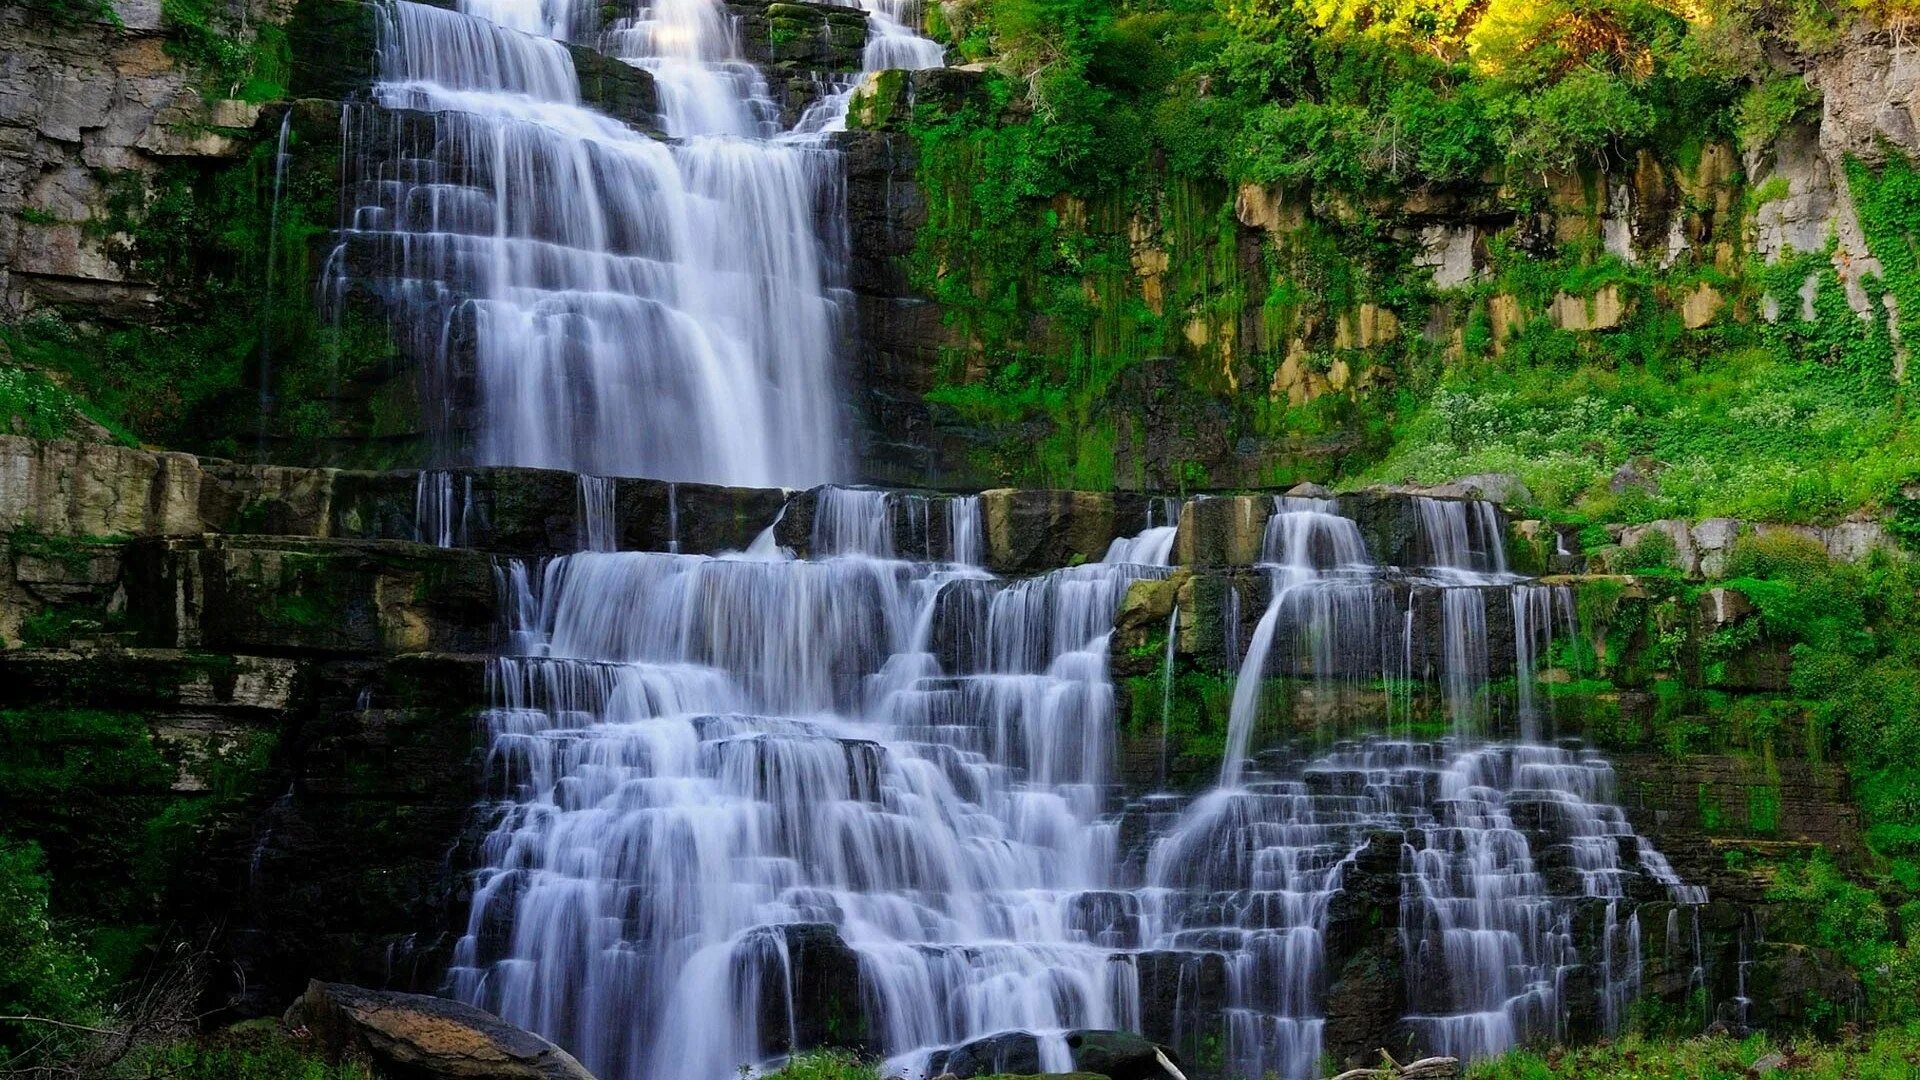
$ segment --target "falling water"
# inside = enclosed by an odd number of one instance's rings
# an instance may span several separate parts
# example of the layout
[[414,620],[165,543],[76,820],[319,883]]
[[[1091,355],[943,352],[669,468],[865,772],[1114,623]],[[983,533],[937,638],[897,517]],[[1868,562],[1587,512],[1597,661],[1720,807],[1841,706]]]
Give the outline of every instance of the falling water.
[[1166,646],[1161,674],[1162,690],[1160,741],[1157,777],[1159,789],[1163,791],[1167,789],[1169,768],[1169,735],[1173,706],[1173,691],[1175,676],[1176,645],[1178,641],[1179,607],[1176,602],[1169,617]]
[[1093,564],[1011,583],[885,556],[890,536],[852,529],[856,506],[883,523],[884,493],[827,488],[816,506],[814,547],[842,553],[809,561],[721,559],[641,553],[576,554],[506,579],[526,628],[495,668],[491,773],[502,801],[452,982],[455,993],[564,1042],[602,1077],[719,1077],[783,1051],[805,1003],[739,987],[786,986],[793,949],[843,943],[855,951],[881,1047],[906,1057],[991,1032],[1137,1024],[1106,930],[1116,837],[1104,815],[1113,694],[1105,674],[1107,633],[1128,584],[1168,571],[1131,564]]
[[[1228,941],[1227,1060],[1242,1075],[1313,1076],[1323,1050],[1329,907],[1355,857],[1379,833],[1401,837],[1401,947],[1407,970],[1408,1026],[1425,1049],[1469,1058],[1489,1055],[1531,1038],[1561,1036],[1569,976],[1591,965],[1600,1027],[1616,1031],[1638,986],[1640,931],[1637,914],[1624,908],[1627,878],[1643,875],[1686,905],[1704,901],[1704,890],[1681,884],[1664,858],[1633,831],[1613,799],[1611,768],[1595,754],[1561,747],[1467,741],[1462,735],[1434,742],[1367,740],[1309,760],[1256,768],[1250,749],[1265,680],[1274,671],[1337,687],[1409,678],[1416,653],[1436,658],[1443,707],[1461,729],[1460,711],[1478,712],[1489,677],[1487,593],[1512,591],[1516,682],[1528,689],[1519,710],[1524,727],[1535,713],[1530,690],[1536,664],[1571,613],[1566,590],[1528,584],[1506,570],[1500,520],[1488,504],[1417,502],[1416,568],[1376,566],[1357,527],[1328,500],[1278,499],[1267,525],[1262,560],[1272,594],[1248,644],[1235,691],[1219,787],[1196,801],[1151,851],[1147,880],[1167,892],[1160,901],[1163,941]],[[1583,897],[1603,905],[1598,941],[1583,947],[1573,927]],[[1438,644],[1426,642],[1415,613],[1438,606]]]
[[[997,1032],[1031,1032],[1045,1070],[1070,1069],[1064,1033],[1084,1026],[1198,1032],[1195,1014],[1149,1015],[1148,994],[1214,963],[1224,974],[1225,1068],[1244,1075],[1313,1076],[1325,1045],[1330,913],[1362,850],[1385,832],[1397,842],[1408,1023],[1430,1047],[1476,1056],[1553,1029],[1573,971],[1596,970],[1605,1020],[1614,1023],[1637,978],[1638,925],[1624,883],[1635,874],[1685,889],[1612,804],[1606,763],[1583,750],[1483,739],[1481,705],[1511,613],[1516,678],[1525,683],[1550,644],[1558,598],[1517,600],[1493,506],[1424,500],[1412,567],[1389,567],[1331,500],[1277,500],[1262,555],[1266,605],[1244,651],[1218,786],[1124,842],[1108,644],[1130,586],[1171,576],[1174,518],[1156,503],[1142,534],[1115,541],[1102,561],[1011,581],[989,575],[979,499],[822,486],[793,499],[810,516],[806,560],[780,548],[774,523],[739,557],[616,551],[612,475],[800,488],[842,473],[834,359],[842,334],[844,235],[839,159],[828,141],[846,86],[785,133],[765,76],[742,57],[731,18],[715,0],[660,0],[602,28],[592,7],[558,0],[469,0],[456,12],[401,1],[382,11],[376,111],[347,111],[354,209],[332,267],[382,298],[430,372],[466,458],[579,472],[583,552],[497,567],[509,646],[490,668],[489,831],[448,990],[565,1044],[606,1080],[715,1080],[834,1038],[884,1053],[892,1070],[925,1069],[943,1049]],[[1433,681],[1458,738],[1344,742],[1315,757],[1255,750],[1262,691],[1273,677],[1324,687],[1350,705],[1378,680]],[[583,106],[566,41],[588,38],[654,76],[663,142]],[[941,50],[913,35],[911,5],[871,0],[866,68],[935,65]],[[416,509],[420,540],[462,543],[468,509],[446,473],[423,474]],[[1579,902],[1605,905],[1598,956],[1571,932]]]
[[288,149],[292,109],[288,108],[282,114],[276,142],[273,187],[266,258],[264,304],[261,319],[261,334],[259,386],[260,438],[264,444],[268,417],[273,405],[271,362],[272,356],[272,320],[277,299],[275,288],[277,246],[285,170],[290,158]]
[[976,496],[957,496],[947,500],[949,560],[961,566],[979,567],[985,564],[984,531],[980,498]]
[[612,478],[579,474],[578,479],[582,550],[598,552],[615,551],[618,546],[618,537],[615,506],[615,485]]
[[469,533],[469,518],[473,499],[471,475],[462,475],[457,497],[454,473],[442,470],[423,470],[416,480],[414,537],[416,541],[440,547],[465,546]]
[[[1237,692],[1222,784],[1152,831],[1140,863],[1125,857],[1112,789],[1114,688],[1107,674],[1108,636],[1130,585],[1171,570],[1123,558],[1004,581],[950,559],[901,560],[940,521],[950,549],[976,507],[950,499],[944,517],[921,495],[832,486],[811,492],[810,560],[766,549],[747,559],[590,551],[504,572],[514,643],[494,667],[490,775],[497,818],[452,976],[452,992],[565,1043],[603,1077],[713,1079],[825,1038],[802,979],[841,972],[839,1008],[858,1008],[861,1040],[904,1070],[927,1068],[941,1049],[1001,1031],[1033,1032],[1046,1068],[1069,1068],[1063,1033],[1081,1027],[1197,1029],[1195,1016],[1143,1016],[1147,991],[1213,955],[1224,968],[1224,1060],[1244,1075],[1313,1076],[1324,1050],[1330,914],[1358,854],[1383,833],[1397,838],[1408,1029],[1426,1048],[1473,1057],[1558,1033],[1574,975],[1588,970],[1600,1025],[1616,1026],[1637,987],[1640,931],[1626,883],[1638,875],[1697,901],[1612,801],[1611,769],[1591,751],[1523,743],[1365,739],[1310,758],[1253,755],[1251,704]],[[1272,593],[1247,652],[1240,692],[1274,671],[1309,681],[1405,677],[1408,655],[1455,656],[1441,641],[1464,627],[1435,615],[1414,638],[1402,612],[1478,583],[1435,584],[1463,566],[1399,570],[1376,563],[1357,527],[1326,500],[1277,501],[1262,556]],[[1514,605],[1517,676],[1528,677],[1554,626],[1533,600]],[[1574,925],[1581,903],[1602,905],[1597,940],[1581,940]],[[1165,550],[1152,528],[1116,547],[1122,553]],[[1426,556],[1495,561],[1424,537]],[[1176,612],[1162,679],[1172,685]]]
[[401,1],[382,11],[376,114],[350,123],[357,200],[334,272],[364,269],[447,398],[470,399],[467,455],[477,462],[766,486],[817,482],[841,471],[833,357],[841,341],[842,196],[837,154],[820,140],[781,137],[764,83],[733,49],[731,23],[712,0],[666,0],[607,34],[619,54],[655,73],[663,128],[680,141],[663,143],[581,105],[571,55],[545,34],[562,33],[581,15],[528,0],[488,0],[458,12]]

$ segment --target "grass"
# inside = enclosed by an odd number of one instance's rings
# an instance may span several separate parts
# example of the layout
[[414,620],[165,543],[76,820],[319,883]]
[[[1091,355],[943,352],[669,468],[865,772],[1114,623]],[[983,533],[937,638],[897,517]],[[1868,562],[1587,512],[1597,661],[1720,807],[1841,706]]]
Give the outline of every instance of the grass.
[[[1891,393],[1864,392],[1856,377],[1837,369],[1788,361],[1768,347],[1749,347],[1720,353],[1673,373],[1642,365],[1614,367],[1594,362],[1577,367],[1463,368],[1449,375],[1429,401],[1410,409],[1387,456],[1350,482],[1436,482],[1473,473],[1508,472],[1522,477],[1541,506],[1600,520],[1639,521],[1720,516],[1784,522],[1828,522],[1850,509],[1883,501],[1920,470],[1920,429]],[[1641,458],[1653,458],[1652,486],[1610,490],[1609,481],[1618,467]]]
[[1774,1080],[1909,1080],[1920,1075],[1920,1028],[1901,1027],[1856,1036],[1831,1044],[1805,1040],[1776,1040],[1762,1033],[1739,1040],[1727,1035],[1705,1035],[1677,1041],[1653,1041],[1634,1034],[1609,1043],[1568,1050],[1520,1050],[1471,1066],[1466,1077],[1472,1080],[1747,1080],[1756,1062],[1776,1057],[1776,1067],[1765,1075]]

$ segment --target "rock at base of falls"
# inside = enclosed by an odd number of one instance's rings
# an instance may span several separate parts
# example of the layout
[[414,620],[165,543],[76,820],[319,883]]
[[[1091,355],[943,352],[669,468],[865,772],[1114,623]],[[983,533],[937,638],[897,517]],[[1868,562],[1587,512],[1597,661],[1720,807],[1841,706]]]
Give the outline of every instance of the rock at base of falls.
[[1461,1074],[1458,1060],[1451,1057],[1434,1057],[1415,1061],[1404,1066],[1389,1062],[1381,1067],[1353,1069],[1339,1074],[1332,1080],[1454,1080]]
[[593,1076],[568,1053],[547,1040],[464,1003],[427,995],[370,990],[343,983],[324,983],[316,980],[288,1010],[285,1021],[290,1029],[306,1028],[330,1059],[364,1061],[383,1073],[440,1080],[594,1080]]
[[[1132,1033],[1107,1030],[1080,1030],[1069,1032],[1065,1038],[1075,1074],[1090,1074],[1114,1080],[1181,1080],[1177,1073],[1170,1073],[1164,1063],[1178,1063],[1173,1051]],[[1013,1031],[994,1034],[933,1055],[928,1064],[928,1075],[949,1075],[958,1080],[997,1075],[1044,1075],[1039,1037],[1029,1032]]]

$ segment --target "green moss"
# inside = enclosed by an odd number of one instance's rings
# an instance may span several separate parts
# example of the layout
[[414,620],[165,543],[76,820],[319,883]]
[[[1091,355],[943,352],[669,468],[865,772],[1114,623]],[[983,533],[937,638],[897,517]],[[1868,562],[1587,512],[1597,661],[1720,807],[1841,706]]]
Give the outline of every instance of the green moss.
[[209,0],[162,0],[162,20],[167,32],[166,51],[200,71],[215,96],[236,97],[253,102],[284,98],[291,64],[285,32],[272,23],[248,28],[243,21],[235,23],[228,9]]
[[[170,283],[156,322],[141,325],[71,324],[50,313],[0,328],[13,367],[40,373],[24,378],[57,382],[61,393],[24,409],[36,434],[58,434],[75,409],[134,440],[228,457],[268,455],[311,463],[329,453],[335,440],[405,429],[407,403],[385,422],[367,415],[364,388],[390,378],[398,353],[383,322],[351,311],[334,320],[323,320],[312,291],[337,214],[339,172],[334,121],[294,122],[276,210],[276,143],[265,138],[239,161],[206,165],[176,164],[151,177],[130,172],[110,179],[109,213],[89,228],[136,277]],[[9,405],[7,388],[22,377],[0,358],[0,409]]]

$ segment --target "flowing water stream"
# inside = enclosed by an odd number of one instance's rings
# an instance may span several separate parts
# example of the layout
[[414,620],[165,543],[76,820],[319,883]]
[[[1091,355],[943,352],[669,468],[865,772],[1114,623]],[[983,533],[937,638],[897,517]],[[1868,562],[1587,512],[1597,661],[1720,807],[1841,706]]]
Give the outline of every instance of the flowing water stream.
[[[693,556],[667,552],[619,552],[612,475],[764,486],[820,484],[845,473],[837,368],[843,330],[843,188],[833,143],[852,80],[835,82],[788,132],[762,73],[743,58],[732,13],[714,0],[657,0],[600,26],[598,10],[557,0],[466,0],[457,12],[400,1],[383,9],[376,110],[347,113],[356,207],[335,260],[339,287],[372,287],[431,365],[446,412],[468,414],[454,458],[580,473],[579,553],[499,567],[509,644],[490,670],[489,832],[448,990],[563,1043],[605,1080],[718,1080],[821,1041],[856,1041],[912,1075],[944,1048],[1005,1032],[1030,1032],[1046,1070],[1071,1068],[1065,1033],[1078,1028],[1150,1029],[1175,1042],[1223,1019],[1210,1073],[1304,1079],[1323,1061],[1335,907],[1365,850],[1395,850],[1404,1029],[1423,1046],[1469,1057],[1562,1031],[1568,999],[1587,993],[1611,1029],[1638,986],[1639,924],[1627,898],[1637,880],[1699,902],[1614,806],[1608,763],[1577,745],[1539,742],[1548,718],[1532,687],[1535,667],[1571,619],[1567,593],[1509,572],[1498,511],[1484,503],[1420,500],[1406,567],[1388,565],[1334,500],[1276,499],[1265,534],[1259,616],[1241,651],[1238,586],[1226,603],[1229,652],[1241,660],[1217,783],[1201,795],[1130,799],[1115,781],[1116,722],[1108,643],[1130,586],[1170,576],[1179,506],[1157,500],[1138,534],[1114,541],[1102,561],[1014,580],[990,575],[981,499],[833,487],[812,492],[808,558],[780,549],[775,525],[741,555]],[[1326,746],[1270,745],[1275,679],[1353,708],[1388,686],[1385,735]],[[582,105],[568,41],[588,41],[654,77],[660,139]],[[868,0],[867,70],[940,64],[903,0]],[[419,538],[460,544],[471,492],[443,471],[420,478]],[[1167,625],[1158,776],[1165,787],[1175,638],[1194,616],[1177,607]],[[1514,678],[1518,742],[1489,741],[1493,681]],[[1449,735],[1413,737],[1414,684],[1434,684]],[[1598,921],[1597,945],[1575,932],[1580,918]]]

